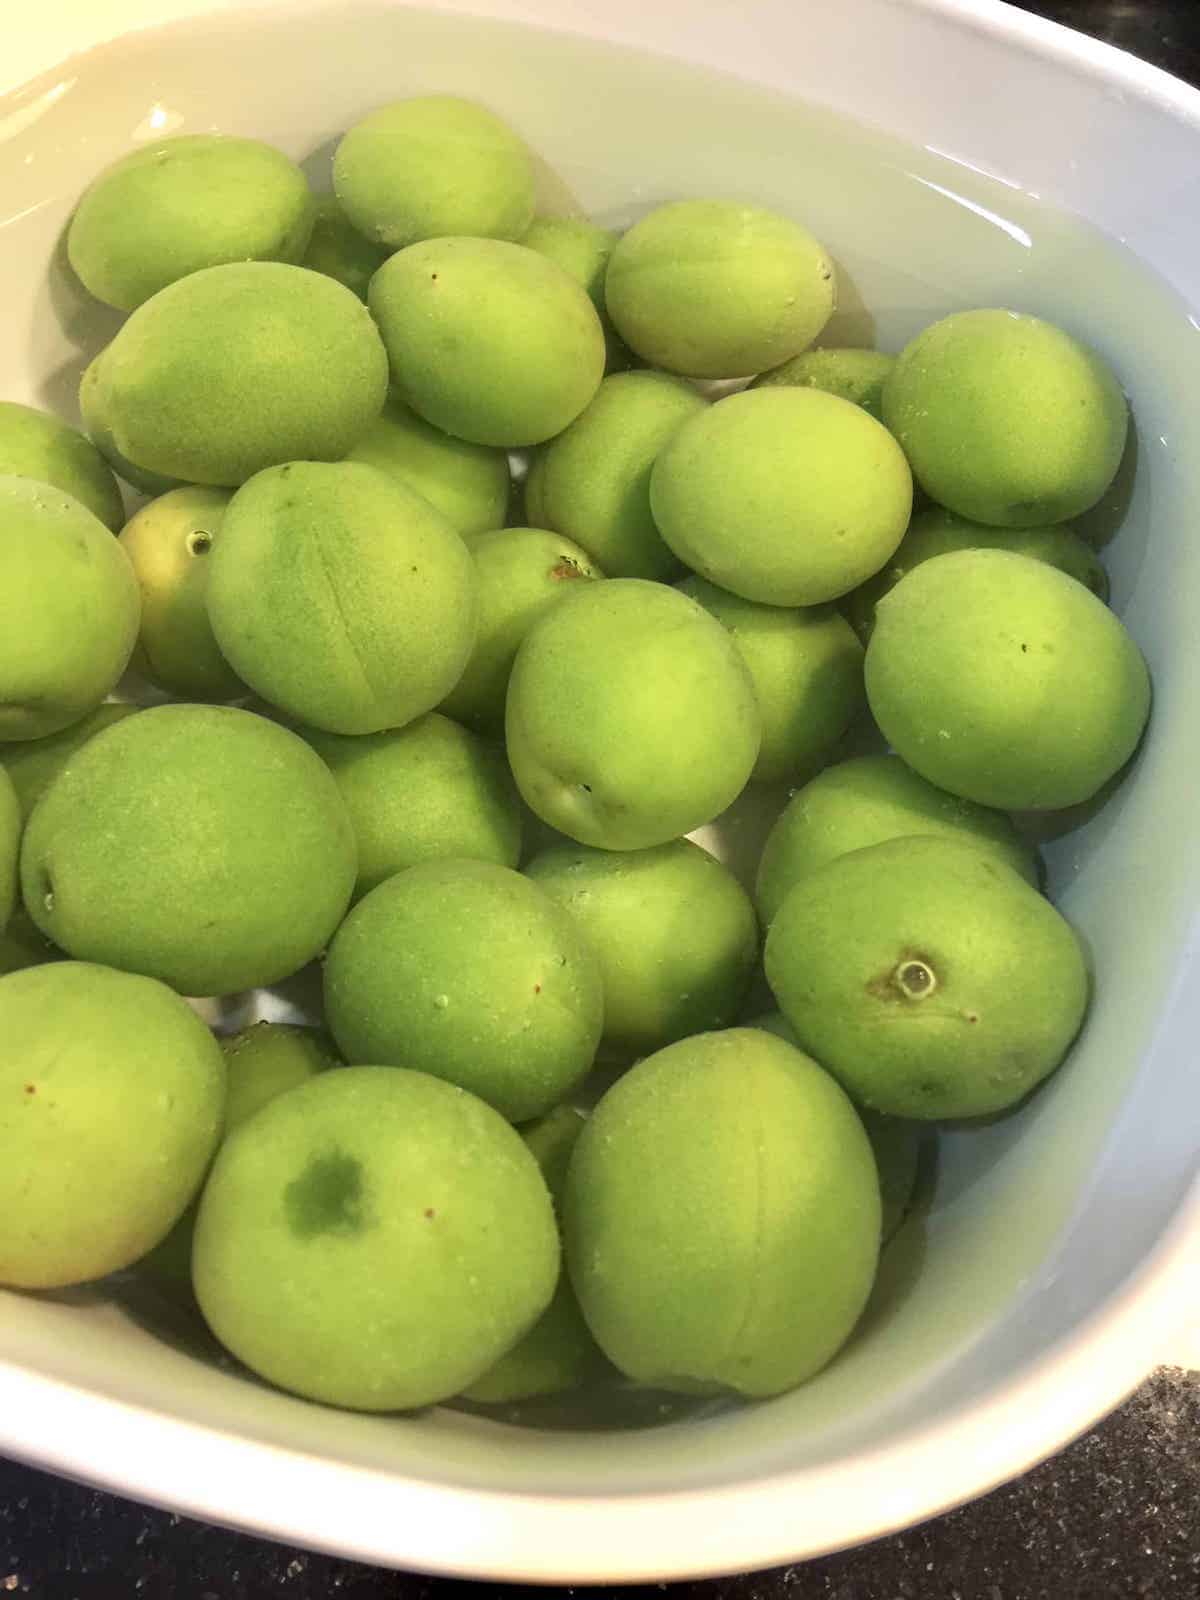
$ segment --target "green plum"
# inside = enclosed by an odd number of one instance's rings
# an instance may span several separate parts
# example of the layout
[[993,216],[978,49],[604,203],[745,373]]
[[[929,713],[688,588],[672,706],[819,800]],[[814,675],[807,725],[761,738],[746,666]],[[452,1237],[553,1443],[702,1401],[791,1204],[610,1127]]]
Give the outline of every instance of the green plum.
[[220,1040],[229,1073],[224,1132],[228,1135],[277,1096],[303,1084],[321,1072],[342,1065],[331,1040],[318,1028],[262,1020]]
[[576,541],[597,560],[609,576],[666,580],[678,575],[682,564],[658,533],[650,507],[650,478],[653,462],[684,422],[707,411],[707,402],[686,381],[661,372],[641,371],[607,376],[585,411],[540,455],[540,509],[548,525]]
[[685,1036],[727,1026],[736,1017],[758,956],[758,927],[749,897],[728,869],[692,841],[681,839],[644,850],[611,851],[564,843],[541,852],[525,866],[526,875],[569,912],[598,959],[604,987],[604,1044],[610,1054],[625,1058],[645,1055]]
[[1017,873],[988,853],[950,838],[913,836],[854,850],[805,875],[786,895],[768,931],[764,961],[769,985],[802,1046],[834,1073],[858,1102],[886,1114],[925,1120],[993,1114],[1012,1106],[1059,1065],[1083,1023],[1090,983],[1079,941],[1069,922]]
[[513,772],[526,802],[543,821],[581,843],[625,851],[668,842],[714,819],[740,794],[757,760],[762,726],[753,681],[728,633],[693,600],[675,590],[643,580],[611,579],[577,587],[533,627],[518,651],[509,686],[506,714],[507,748]]
[[607,313],[605,298],[605,284],[608,262],[620,236],[616,231],[605,229],[581,217],[542,217],[536,219],[519,241],[525,248],[532,249],[554,262],[583,285],[597,310],[604,330],[607,353],[607,371],[623,370],[631,364],[632,355],[613,327]]
[[[562,1269],[553,1298],[537,1322],[498,1362],[464,1391],[464,1398],[482,1404],[502,1404],[576,1389],[607,1371],[607,1365],[583,1318],[566,1272]],[[580,1110],[563,1105],[522,1129],[522,1137],[537,1160],[556,1208],[560,1205],[570,1158],[585,1120]]]
[[391,1062],[434,1074],[477,1094],[515,1123],[541,1115],[569,1094],[592,1065],[602,1026],[602,986],[598,962],[569,914],[532,882],[510,869],[477,860],[427,861],[387,880],[362,899],[335,935],[325,965],[326,1020],[341,1051],[352,1062]]
[[469,553],[450,523],[423,497],[372,466],[357,462],[296,462],[261,471],[235,494],[208,558],[207,610],[218,646],[236,673],[262,697],[311,727],[342,734],[365,734],[401,726],[437,705],[458,680],[469,658],[476,634],[476,578]]
[[1036,888],[1039,878],[1037,859],[1006,814],[955,796],[926,781],[894,754],[860,756],[829,766],[793,794],[769,833],[760,860],[755,889],[756,906],[765,924],[771,922],[790,889],[809,873],[850,852],[893,839],[917,835],[934,835],[969,843],[1012,868]]
[[376,244],[352,226],[334,195],[328,194],[315,197],[312,233],[300,265],[335,279],[349,289],[365,303],[370,279],[389,254],[387,248]]
[[965,518],[999,527],[1038,527],[1074,518],[1098,502],[1115,477],[1127,439],[1128,409],[1118,381],[1102,357],[1053,324],[1002,308],[957,312],[928,327],[905,347],[884,387],[883,418],[906,452],[916,479],[933,500]]
[[[225,1057],[228,1081],[223,1137],[227,1136],[271,1100],[341,1062],[325,1034],[314,1028],[261,1021],[219,1040]],[[191,1262],[199,1197],[186,1208],[169,1233],[138,1264],[140,1269],[173,1298],[195,1307],[191,1276]]]
[[1117,617],[1086,586],[1042,561],[1000,550],[980,549],[937,556],[915,568],[880,601],[864,668],[870,706],[885,737],[910,766],[931,782],[969,800],[1006,809],[1060,809],[1088,799],[1128,761],[1141,737],[1150,710],[1150,678],[1139,648]]
[[393,251],[424,240],[456,235],[516,240],[529,228],[534,208],[534,169],[527,146],[504,122],[481,105],[445,94],[414,97],[385,105],[355,124],[340,140],[333,158],[333,188],[348,219],[365,237]]
[[357,897],[365,894],[387,878],[421,862],[444,858],[477,859],[515,868],[520,855],[522,819],[518,794],[502,752],[443,715],[429,713],[399,729],[352,737],[299,728],[301,734],[333,772],[350,816],[358,845]]
[[669,1046],[635,1066],[605,1094],[580,1135],[571,1161],[564,1200],[564,1241],[571,1280],[592,1333],[608,1358],[630,1378],[665,1389],[712,1387],[755,1398],[778,1394],[802,1382],[826,1365],[851,1333],[874,1281],[880,1241],[880,1193],[871,1146],[854,1108],[833,1078],[793,1046],[757,1028],[703,1034]]
[[18,795],[6,770],[0,765],[0,935],[4,932],[17,904],[19,848],[23,821]]
[[67,232],[67,253],[76,274],[94,297],[123,311],[132,311],[167,286],[206,267],[250,261],[296,262],[303,256],[313,225],[313,202],[303,172],[281,152],[260,141],[213,133],[170,137],[139,146],[102,172],[81,198]]
[[996,529],[974,523],[936,506],[916,514],[894,555],[884,568],[845,599],[846,613],[865,644],[873,631],[876,605],[908,572],[932,557],[964,549],[1000,548],[1046,562],[1084,584],[1102,600],[1107,601],[1109,590],[1107,574],[1097,554],[1074,530],[1066,526],[1020,529]]
[[84,963],[55,961],[0,978],[0,1209],[6,1221],[0,1240],[0,1284],[29,1289],[59,1288],[97,1279],[133,1263],[164,1237],[197,1191],[220,1134],[226,1090],[225,1061],[211,1033],[182,999],[151,979]]
[[481,732],[498,737],[503,735],[508,681],[519,646],[531,627],[568,592],[583,582],[604,577],[587,553],[566,537],[538,528],[507,528],[481,535],[469,542],[479,588],[479,628],[475,648],[460,679],[442,704],[446,713]]
[[187,482],[235,487],[265,467],[295,460],[340,460],[382,409],[387,387],[387,355],[367,308],[346,287],[319,273],[288,264],[254,261],[207,268],[169,285],[132,313],[102,354],[95,380],[95,408],[117,453],[141,469]]
[[49,413],[13,402],[0,401],[0,475],[30,478],[64,492],[92,512],[109,529],[117,532],[124,520],[124,507],[117,481],[102,454],[88,438]]
[[457,437],[480,444],[512,448],[535,445],[561,432],[593,398],[603,375],[606,357],[603,328],[583,285],[538,252],[498,239],[447,237],[412,245],[392,256],[373,277],[368,298],[390,360],[393,383],[404,400],[429,423]]
[[503,526],[511,489],[509,464],[505,452],[452,437],[427,423],[392,393],[379,417],[372,422],[346,458],[376,467],[424,497],[466,538]]
[[886,428],[856,404],[817,389],[773,387],[729,395],[686,423],[675,434],[654,463],[650,488],[651,510],[662,537],[678,557],[702,576],[744,598],[782,606],[809,606],[836,599],[869,578],[893,555],[909,523],[913,482],[902,451]]
[[624,234],[612,252],[606,276],[606,305],[613,324],[628,346],[651,365],[694,378],[731,378],[748,376],[779,365],[805,349],[821,331],[836,307],[835,270],[827,252],[811,234],[791,220],[758,207],[717,200],[685,200],[657,207]]
[[559,1267],[559,1247],[552,1203],[534,1157],[515,1131],[477,1097],[417,1071],[368,1065],[327,1072],[275,1099],[230,1135],[221,1147],[201,1199],[193,1255],[193,1286],[204,1316],[220,1341],[247,1366],[270,1381],[309,1399],[366,1411],[391,1411],[437,1403],[473,1383],[527,1332],[551,1300]]
[[179,479],[146,470],[130,461],[117,449],[108,420],[108,395],[105,382],[103,351],[89,363],[82,376],[78,396],[80,413],[87,436],[115,474],[148,497],[157,497],[183,485]]
[[28,819],[37,801],[67,763],[95,734],[135,713],[140,708],[131,704],[105,702],[89,714],[60,732],[43,738],[0,746],[0,768],[6,769],[15,789],[23,821]]
[[862,647],[844,617],[830,605],[797,609],[765,605],[736,596],[698,577],[691,577],[678,586],[728,629],[753,678],[762,720],[762,742],[752,778],[763,783],[795,779],[823,759],[865,705]]
[[758,376],[751,388],[780,386],[813,388],[839,396],[860,406],[878,420],[882,421],[882,388],[895,363],[895,357],[869,349],[831,347],[806,351],[775,368]]
[[110,531],[85,507],[62,492],[28,478],[0,476],[0,594],[15,607],[0,633],[0,741],[36,740],[58,732],[96,709],[124,673],[137,639],[140,594],[131,564]]
[[[896,1233],[909,1211],[918,1179],[927,1125],[902,1118],[887,1116],[858,1106],[858,1114],[871,1143],[879,1179],[881,1202],[881,1243],[886,1245]],[[780,1011],[774,1011],[756,1018],[749,1026],[764,1029],[798,1048],[797,1038]]]
[[121,533],[120,542],[130,560],[141,590],[141,619],[138,643],[131,663],[146,679],[171,693],[190,700],[230,700],[246,693],[245,687],[222,656],[213,635],[206,604],[211,552],[220,532],[231,492],[213,487],[182,487],[157,498],[133,515]]
[[75,754],[38,803],[26,827],[20,862],[25,906],[43,933],[71,955],[159,978],[187,995],[221,995],[270,984],[296,971],[321,952],[347,909],[357,869],[353,829],[335,780],[313,751],[291,732],[261,717],[230,707],[171,705],[148,709],[96,735]]

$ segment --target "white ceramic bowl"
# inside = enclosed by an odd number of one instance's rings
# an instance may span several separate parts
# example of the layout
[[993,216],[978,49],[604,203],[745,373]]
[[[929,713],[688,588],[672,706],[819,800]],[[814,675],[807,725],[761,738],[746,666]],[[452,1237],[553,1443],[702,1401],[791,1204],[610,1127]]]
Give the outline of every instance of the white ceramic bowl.
[[[1065,1068],[1017,1117],[946,1138],[930,1210],[900,1237],[863,1330],[817,1381],[774,1403],[636,1434],[522,1431],[448,1410],[406,1419],[343,1415],[284,1396],[152,1335],[103,1290],[56,1297],[0,1295],[0,1447],[69,1474],[208,1518],[386,1564],[496,1578],[585,1582],[704,1574],[783,1562],[855,1543],[932,1514],[1030,1466],[1094,1420],[1142,1377],[1179,1306],[1178,1284],[1200,1256],[1197,922],[1200,886],[1194,802],[1200,770],[1200,557],[1193,510],[1200,501],[1200,94],[1115,51],[985,0],[709,0],[451,0],[424,11],[357,0],[236,12],[217,0],[64,0],[24,10],[0,70],[12,81],[43,73],[0,104],[1,392],[69,408],[84,349],[104,332],[55,259],[55,241],[82,186],[103,163],[158,131],[212,128],[263,136],[320,167],[337,132],[370,105],[433,87],[482,97],[514,120],[589,208],[618,220],[663,197],[708,192],[738,193],[793,212],[829,241],[890,346],[950,305],[1002,302],[1055,315],[1097,343],[1117,365],[1133,397],[1141,446],[1135,491],[1111,557],[1115,601],[1147,651],[1158,684],[1153,728],[1134,780],[1084,830],[1049,850],[1055,893],[1089,940],[1100,982],[1086,1036]],[[1143,264],[1045,212],[1061,206],[1127,244]],[[701,78],[668,58],[739,75],[742,83]],[[842,328],[867,331],[852,293]],[[130,31],[200,9],[206,19]],[[591,47],[588,37],[660,56]]]

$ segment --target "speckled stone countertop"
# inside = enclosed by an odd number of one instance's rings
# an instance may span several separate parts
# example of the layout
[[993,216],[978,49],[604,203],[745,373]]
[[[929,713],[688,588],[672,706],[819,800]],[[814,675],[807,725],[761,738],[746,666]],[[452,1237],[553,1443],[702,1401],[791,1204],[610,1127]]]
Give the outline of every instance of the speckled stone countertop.
[[[731,1578],[669,1586],[679,1600],[1125,1600],[1200,1600],[1200,1370],[1200,1337],[1187,1366],[1162,1366],[1128,1402],[1086,1436],[1024,1478],[950,1514],[872,1545],[809,1563]],[[45,1600],[393,1600],[448,1600],[474,1593],[501,1600],[519,1593],[553,1596],[577,1592],[477,1585],[382,1571],[276,1545],[133,1504],[0,1459],[0,1600],[11,1594]],[[1042,0],[1022,6],[1120,46],[1200,85],[1200,0]],[[668,1586],[648,1585],[630,1589],[585,1591],[593,1596],[656,1597]]]

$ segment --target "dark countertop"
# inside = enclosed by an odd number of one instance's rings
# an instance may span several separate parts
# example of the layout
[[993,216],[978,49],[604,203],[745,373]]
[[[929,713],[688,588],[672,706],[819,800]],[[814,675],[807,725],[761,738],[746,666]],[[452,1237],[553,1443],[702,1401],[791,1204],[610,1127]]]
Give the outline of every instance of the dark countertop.
[[[1164,1367],[1099,1427],[1026,1477],[946,1516],[864,1548],[800,1565],[734,1578],[670,1586],[680,1600],[1101,1600],[1197,1600],[1200,1595],[1200,1373]],[[142,1507],[0,1459],[0,1600],[10,1593],[42,1600],[266,1600],[452,1600],[458,1595],[485,1593],[497,1600],[520,1594],[576,1592],[460,1583],[392,1573],[276,1545]],[[1200,0],[1038,0],[1021,8],[1081,29],[1200,84]],[[587,1591],[596,1596],[659,1596],[667,1586],[649,1585],[632,1589]]]

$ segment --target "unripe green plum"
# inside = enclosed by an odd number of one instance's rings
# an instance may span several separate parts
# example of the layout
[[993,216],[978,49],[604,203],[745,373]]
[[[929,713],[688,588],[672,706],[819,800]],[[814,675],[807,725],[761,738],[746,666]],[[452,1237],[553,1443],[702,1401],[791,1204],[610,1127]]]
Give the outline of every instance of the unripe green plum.
[[831,606],[789,608],[765,605],[738,597],[697,576],[680,583],[680,589],[698,602],[728,630],[753,679],[762,719],[762,742],[752,778],[767,783],[797,778],[824,758],[865,705],[862,648],[844,617]]
[[0,935],[5,931],[17,903],[19,847],[23,821],[17,793],[7,772],[0,765]]
[[352,738],[303,728],[298,731],[333,772],[353,825],[358,848],[357,897],[365,894],[387,878],[421,862],[438,859],[477,859],[515,868],[520,854],[522,822],[519,798],[502,752],[443,715],[430,713],[402,728]]
[[1021,528],[1058,523],[1081,514],[1097,502],[1114,479],[1125,445],[1129,413],[1118,380],[1100,356],[1051,323],[1002,308],[957,312],[929,326],[905,347],[884,387],[883,418],[906,452],[916,479],[933,500],[962,516],[992,526]]
[[427,423],[392,393],[379,417],[372,423],[345,459],[374,466],[421,495],[443,514],[464,538],[503,527],[511,489],[509,464],[505,452],[452,437]]
[[537,528],[507,528],[480,535],[469,542],[479,591],[479,629],[473,652],[455,687],[442,703],[444,712],[487,735],[503,737],[508,682],[519,645],[535,623],[582,581],[597,580],[604,576],[585,551],[564,536]]
[[751,675],[725,630],[694,601],[675,590],[643,580],[611,580],[576,588],[535,625],[521,646],[510,679],[506,715],[506,739],[511,767],[525,800],[541,819],[579,842],[609,849],[640,849],[680,837],[720,815],[742,791],[758,756],[762,721]]
[[522,140],[499,118],[477,103],[445,94],[409,98],[385,105],[355,124],[342,138],[333,157],[334,190],[348,219],[367,238],[393,251],[423,240],[456,235],[516,240],[529,228],[534,208],[534,176],[531,157]]
[[374,467],[356,462],[297,462],[262,471],[234,495],[209,557],[208,612],[217,644],[234,671],[262,697],[311,727],[342,734],[367,734],[401,726],[437,705],[460,677],[475,641],[476,583],[470,555],[452,526],[429,502]]
[[590,402],[602,378],[606,359],[603,329],[584,287],[555,264],[533,250],[495,239],[444,237],[412,245],[391,257],[372,279],[368,300],[387,350],[394,384],[404,401],[429,422],[460,439],[513,449],[537,444],[561,432]]
[[887,565],[844,600],[847,617],[864,642],[868,642],[874,627],[876,605],[910,570],[935,556],[965,549],[1001,549],[1048,563],[1084,584],[1103,601],[1107,601],[1109,592],[1108,576],[1098,555],[1074,530],[1066,526],[1019,529],[996,529],[973,523],[937,506],[915,514],[901,543]]
[[334,195],[328,194],[315,197],[312,233],[300,265],[334,279],[349,289],[362,301],[366,301],[370,279],[389,254],[387,248],[374,243],[352,226]]
[[606,307],[618,332],[632,350],[655,367],[695,378],[731,378],[747,376],[772,368],[808,347],[834,312],[836,289],[833,261],[814,237],[794,222],[761,208],[717,200],[685,200],[657,207],[624,234],[612,252],[606,278]]
[[887,429],[855,404],[817,389],[774,387],[730,395],[683,425],[660,453],[651,474],[650,505],[661,536],[681,560],[711,582],[745,598],[779,606],[809,606],[839,598],[877,571],[893,555],[909,523],[913,484],[903,453]]
[[138,147],[101,172],[80,200],[67,232],[67,254],[78,277],[96,298],[123,311],[132,311],[163,288],[199,270],[223,264],[251,261],[296,262],[303,256],[313,225],[313,202],[303,172],[281,152],[259,141],[212,133],[170,137]]
[[525,247],[546,256],[583,285],[596,308],[604,331],[607,354],[606,369],[611,372],[630,367],[633,357],[613,327],[606,308],[605,289],[608,262],[620,236],[615,232],[578,217],[537,217],[519,242]]
[[291,732],[251,713],[227,707],[168,705],[143,711],[93,737],[68,763],[36,805],[22,842],[21,870],[24,904],[45,935],[72,955],[158,978],[188,995],[219,995],[267,985],[295,972],[322,950],[346,911],[355,877],[356,855],[351,823],[334,778],[312,750]]
[[136,642],[139,616],[139,588],[127,557],[107,528],[85,507],[59,490],[24,477],[0,477],[0,592],[16,607],[0,633],[0,741],[36,740],[61,731],[97,708],[122,676]]
[[325,965],[326,1019],[336,1041],[347,1060],[393,1063],[434,1074],[477,1094],[515,1123],[541,1115],[570,1093],[592,1065],[602,1026],[602,985],[597,961],[570,916],[536,885],[512,870],[482,861],[429,861],[385,881],[359,902],[335,935]]
[[1013,870],[975,847],[944,838],[914,836],[856,850],[804,876],[785,898],[768,931],[765,954],[767,981],[800,1043],[835,1074],[857,1102],[886,1114],[924,1119],[980,1116],[1010,1108],[1059,1065],[1082,1025],[1090,983],[1078,938],[1065,918]]
[[88,438],[49,413],[13,402],[0,401],[0,474],[29,478],[61,490],[84,506],[115,533],[124,522],[124,508],[119,487],[103,455]]
[[524,869],[528,876],[571,914],[598,959],[604,987],[604,1044],[619,1057],[642,1056],[688,1035],[726,1026],[736,1017],[758,955],[758,925],[748,896],[728,869],[693,842],[682,839],[644,850],[612,851],[566,844],[540,852]]
[[97,409],[116,452],[143,470],[192,483],[235,487],[267,466],[299,460],[337,461],[353,446],[382,408],[387,389],[387,357],[371,315],[350,290],[324,275],[284,263],[255,261],[206,268],[162,289],[129,317],[102,355],[95,380]]
[[220,533],[231,491],[208,487],[182,487],[163,495],[134,514],[119,537],[137,577],[142,599],[139,637],[131,665],[148,680],[175,695],[191,700],[230,700],[247,691],[219,651],[207,614],[207,592],[212,548]]
[[584,1127],[571,1160],[564,1202],[564,1240],[571,1279],[589,1326],[605,1354],[630,1378],[662,1388],[715,1387],[755,1398],[778,1394],[802,1382],[826,1365],[850,1334],[865,1304],[877,1266],[881,1217],[879,1187],[870,1143],[854,1108],[832,1077],[794,1047],[756,1028],[699,1035],[670,1046],[636,1065],[608,1091]]
[[755,898],[760,917],[769,925],[790,889],[809,873],[850,852],[893,839],[918,835],[933,835],[968,843],[1010,866],[1036,888],[1039,880],[1037,859],[1007,815],[953,795],[926,781],[894,754],[860,756],[829,766],[792,795],[767,837],[757,872]]
[[542,451],[539,460],[540,511],[548,525],[576,541],[597,560],[609,576],[666,580],[680,573],[680,559],[663,543],[650,510],[650,474],[656,458],[685,421],[707,410],[707,402],[686,381],[661,372],[641,371],[608,376],[582,414]]
[[0,1208],[6,1221],[0,1240],[0,1284],[29,1289],[58,1288],[97,1279],[131,1264],[164,1237],[198,1188],[220,1134],[226,1090],[225,1061],[212,1035],[186,1003],[159,982],[83,962],[54,962],[0,978]]
[[560,1262],[552,1203],[535,1160],[517,1133],[477,1097],[417,1071],[369,1065],[324,1073],[266,1105],[225,1140],[205,1188],[196,1225],[193,1270],[196,1297],[213,1332],[242,1362],[271,1382],[315,1401],[366,1411],[393,1411],[436,1403],[462,1390],[489,1369],[531,1327],[551,1299]]
[[1081,583],[1041,561],[999,550],[968,550],[936,557],[918,566],[879,602],[864,669],[870,707],[885,737],[906,762],[929,781],[966,799],[1005,809],[1060,809],[1088,799],[1127,762],[1141,737],[1150,710],[1150,679],[1139,648],[1117,617]]
[[878,420],[882,420],[882,397],[883,385],[895,364],[895,357],[868,349],[830,347],[806,351],[775,368],[758,376],[751,386],[755,388],[780,386],[813,388],[839,396],[860,406]]
[[137,712],[138,707],[131,704],[105,702],[89,714],[60,732],[43,738],[0,746],[0,768],[5,769],[12,781],[20,807],[22,822],[28,819],[37,801],[67,763],[95,734]]

